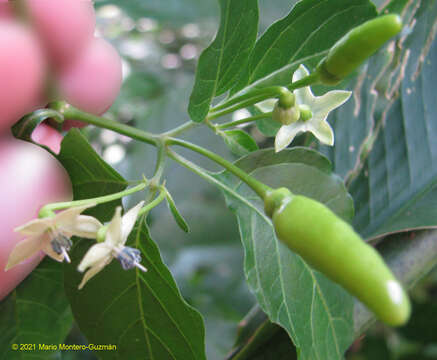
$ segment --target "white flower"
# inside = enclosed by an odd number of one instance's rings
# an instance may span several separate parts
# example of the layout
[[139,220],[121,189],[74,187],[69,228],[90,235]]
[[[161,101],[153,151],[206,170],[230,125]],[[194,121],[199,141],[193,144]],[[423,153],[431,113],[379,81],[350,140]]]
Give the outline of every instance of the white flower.
[[78,267],[78,271],[82,272],[90,268],[85,274],[78,288],[82,289],[86,282],[88,281],[99,272],[115,258],[119,260],[124,270],[127,270],[136,267],[143,271],[148,271],[140,263],[141,260],[140,251],[136,249],[124,246],[127,240],[129,234],[133,228],[140,210],[145,202],[141,202],[130,210],[121,218],[121,208],[118,207],[111,221],[108,226],[105,236],[105,241],[96,244],[91,247],[85,255]]
[[95,205],[94,203],[86,206],[76,207],[72,207],[66,210],[58,212],[55,216],[38,219],[33,220],[22,226],[15,229],[15,231],[28,236],[27,238],[17,244],[9,256],[8,263],[4,271],[6,271],[38,253],[41,250],[54,259],[61,262],[65,259],[70,262],[67,252],[71,246],[71,236],[77,236],[87,238],[96,238],[97,231],[102,225],[98,220],[91,216],[81,215],[84,210]]
[[[296,105],[310,110],[312,116],[309,120],[303,121],[301,119],[289,125],[282,125],[276,136],[275,143],[275,149],[277,153],[287,147],[293,140],[298,133],[307,131],[312,132],[317,139],[322,143],[333,146],[334,142],[334,134],[332,128],[326,120],[330,112],[344,103],[349,99],[351,92],[339,90],[330,91],[320,97],[314,96],[309,86],[294,90],[296,98]],[[293,83],[299,80],[310,74],[303,64],[293,73]],[[270,101],[266,101],[257,105],[263,112],[272,111],[274,102]]]

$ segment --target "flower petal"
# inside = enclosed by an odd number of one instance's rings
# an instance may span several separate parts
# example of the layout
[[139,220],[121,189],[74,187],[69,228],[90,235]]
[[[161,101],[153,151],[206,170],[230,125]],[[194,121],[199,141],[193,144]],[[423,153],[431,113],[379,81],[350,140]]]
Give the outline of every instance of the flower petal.
[[26,260],[39,252],[44,246],[47,239],[48,241],[49,235],[45,233],[26,238],[19,242],[14,248],[10,254],[8,260],[5,270],[6,271],[15,266]]
[[32,220],[25,224],[14,229],[15,232],[18,232],[24,235],[35,235],[43,233],[45,231],[52,226],[52,219],[48,218],[44,218],[40,219],[36,219]]
[[143,206],[144,205],[144,201],[139,202],[136,206],[132,208],[125,214],[124,215],[122,219],[122,245],[124,245],[125,244],[128,237],[134,226],[139,212]]
[[288,146],[293,140],[296,135],[300,132],[305,131],[305,127],[303,123],[298,121],[298,122],[288,125],[282,126],[279,130],[276,136],[275,141],[275,151],[278,152],[282,150]]
[[327,121],[323,120],[317,124],[314,124],[310,122],[308,125],[308,130],[312,132],[317,139],[322,143],[332,146],[334,145],[334,133],[331,127]]
[[122,241],[122,235],[121,228],[122,224],[121,211],[121,207],[117,207],[113,217],[108,226],[105,237],[105,243],[106,243],[112,246],[116,246],[120,244]]
[[75,223],[77,218],[81,213],[87,209],[95,206],[97,204],[87,204],[89,205],[71,207],[56,214],[55,218],[53,218],[54,223],[58,226],[60,227],[69,226],[74,226]]
[[75,222],[70,224],[64,224],[61,228],[63,231],[68,233],[72,236],[77,236],[85,238],[95,239],[97,235],[98,230],[103,226],[100,221],[95,218],[91,216],[83,215],[78,215]]
[[352,93],[351,91],[335,90],[328,92],[321,96],[316,98],[316,100],[312,106],[311,110],[317,117],[319,114],[324,117],[328,115],[330,111],[331,111],[342,105],[344,103],[349,99]]
[[112,261],[112,257],[110,258],[106,258],[97,263],[86,272],[81,282],[78,287],[79,290],[82,289],[87,282],[98,273],[107,265]]
[[87,268],[95,266],[99,262],[104,259],[110,258],[111,256],[112,247],[105,243],[99,243],[92,246],[87,252],[81,261],[77,269],[81,272],[85,271]]
[[[316,98],[313,94],[310,87],[309,86],[305,86],[305,87],[300,88],[293,91],[293,92],[296,97],[296,102],[299,106],[304,104],[312,108]],[[298,69],[294,72],[293,77],[293,82],[295,82],[303,78],[308,75],[309,75],[309,72],[304,65],[300,65]]]

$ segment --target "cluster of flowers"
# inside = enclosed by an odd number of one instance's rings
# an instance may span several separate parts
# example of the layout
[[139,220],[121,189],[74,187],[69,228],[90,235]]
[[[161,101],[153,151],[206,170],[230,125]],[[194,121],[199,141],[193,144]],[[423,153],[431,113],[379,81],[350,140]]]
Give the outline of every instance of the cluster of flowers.
[[55,260],[61,262],[65,261],[70,262],[68,252],[72,246],[71,237],[75,236],[98,240],[97,244],[90,247],[78,266],[80,272],[87,270],[79,286],[80,290],[93,277],[98,273],[115,258],[119,260],[124,270],[136,267],[143,271],[148,270],[140,264],[141,260],[140,251],[125,245],[129,235],[133,228],[144,202],[140,202],[121,217],[121,207],[117,208],[113,217],[109,224],[105,225],[101,224],[99,220],[91,216],[83,215],[81,213],[96,204],[72,207],[49,216],[33,220],[14,230],[28,237],[19,242],[11,253],[5,270],[8,270],[42,251]]

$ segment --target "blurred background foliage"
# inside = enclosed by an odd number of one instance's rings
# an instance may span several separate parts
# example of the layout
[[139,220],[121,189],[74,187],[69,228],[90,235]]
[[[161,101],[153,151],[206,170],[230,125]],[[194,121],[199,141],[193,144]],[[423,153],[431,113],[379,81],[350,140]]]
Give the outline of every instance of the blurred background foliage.
[[[217,28],[219,9],[216,0],[96,0],[98,33],[112,42],[123,58],[124,82],[120,95],[107,116],[152,132],[161,132],[172,128],[188,120],[187,106],[194,79],[196,61],[201,51],[212,39]],[[159,206],[150,216],[151,232],[161,251],[186,300],[200,311],[205,318],[207,355],[210,360],[224,359],[235,341],[238,323],[255,304],[255,299],[248,289],[243,275],[243,253],[235,217],[226,209],[222,194],[201,179],[175,164],[169,162],[167,170],[167,185],[175,200],[179,209],[190,225],[191,233],[185,234],[177,227],[165,205]],[[437,359],[437,271],[416,287],[413,294],[414,310],[411,323],[400,330],[389,329],[379,324],[354,343],[346,357],[351,360],[408,359]],[[129,180],[152,175],[156,152],[146,145],[138,143],[109,131],[89,127],[84,130],[90,138],[93,146],[104,159]],[[260,26],[261,32],[275,20],[285,15],[296,1],[287,0],[260,0]],[[285,332],[275,337],[274,356],[269,352],[270,346],[254,355],[254,359],[293,359],[295,355]],[[220,138],[206,129],[195,129],[187,138],[213,149],[228,159],[233,158]],[[62,353],[62,359],[95,359],[90,352],[69,352]],[[76,344],[87,342],[75,325],[65,343]],[[271,144],[254,128],[249,130],[260,146]],[[204,159],[189,153],[183,154],[209,169],[216,169]],[[384,1],[373,1],[379,7]],[[130,199],[129,207],[138,199]],[[236,112],[234,119],[243,115]]]

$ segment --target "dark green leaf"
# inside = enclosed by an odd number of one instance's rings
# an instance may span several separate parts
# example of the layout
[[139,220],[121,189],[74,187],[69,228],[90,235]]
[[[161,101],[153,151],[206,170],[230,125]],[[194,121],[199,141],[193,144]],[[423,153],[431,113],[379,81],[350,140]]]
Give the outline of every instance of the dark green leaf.
[[166,200],[173,217],[180,228],[187,233],[189,232],[189,227],[187,223],[183,217],[178,210],[174,201],[171,195],[167,192]]
[[157,247],[150,237],[148,230],[141,219],[129,237],[127,245],[140,249],[142,256],[142,264],[149,270],[145,273],[137,270],[123,271],[118,261],[114,261],[88,282],[82,290],[76,290],[83,275],[76,271],[77,264],[89,247],[89,241],[82,240],[75,244],[72,253],[73,263],[68,268],[65,275],[65,286],[76,320],[90,342],[98,344],[115,344],[118,350],[101,352],[97,355],[103,359],[138,359],[142,358],[183,360],[196,359],[205,359],[204,342],[204,330],[201,316],[183,300],[169,271],[162,261]]
[[[56,350],[39,349],[39,344],[57,345],[63,343],[72,325],[73,319],[68,300],[64,293],[62,265],[50,259],[46,258],[9,296],[0,303],[0,347],[3,359],[13,360],[40,359],[60,359],[60,353]],[[12,344],[24,344],[35,345],[35,350],[27,350],[13,349]]]
[[[228,205],[237,215],[242,240],[245,251],[245,271],[249,285],[254,292],[261,307],[267,313],[271,320],[285,328],[298,349],[300,359],[340,359],[353,338],[353,326],[352,317],[353,299],[339,286],[330,281],[309,266],[298,256],[277,240],[270,221],[263,213],[262,204],[245,185],[233,179],[226,172],[215,176],[237,192],[240,196],[228,191],[226,195]],[[275,155],[273,150],[258,151],[238,161],[237,165],[263,182],[273,187],[287,186],[295,193],[312,197],[325,204],[343,218],[351,219],[353,212],[352,202],[340,178],[331,173],[329,161],[315,151],[300,148],[284,151]],[[248,203],[245,199],[251,199],[253,203]]]
[[243,156],[248,154],[259,149],[254,139],[248,134],[245,131],[238,129],[234,130],[223,131],[221,134],[226,144],[230,148],[231,152],[238,156]]
[[434,140],[437,135],[437,105],[434,88],[437,81],[437,42],[434,37],[437,14],[437,2],[420,2],[417,6],[401,1],[395,1],[390,5],[404,4],[406,26],[400,37],[398,46],[392,42],[371,59],[362,76],[351,86],[360,97],[348,102],[331,117],[336,135],[336,145],[334,149],[325,149],[335,164],[336,172],[346,177],[356,204],[357,212],[354,225],[362,235],[370,238],[408,229],[437,226],[437,191],[435,186],[437,178],[437,144]]
[[[131,234],[127,243],[141,250],[144,264],[148,269],[147,274],[139,273],[135,270],[123,271],[120,265],[115,261],[89,282],[80,292],[77,288],[82,275],[76,271],[77,264],[91,244],[89,240],[81,240],[76,243],[71,253],[73,264],[65,267],[65,285],[77,323],[86,336],[89,342],[97,344],[113,344],[117,346],[117,351],[99,352],[99,356],[105,359],[129,358],[134,359],[146,356],[157,359],[204,359],[204,331],[201,316],[184,302],[168,270],[162,262],[157,248],[144,225],[138,226]],[[83,198],[101,195],[122,190],[127,182],[98,156],[79,132],[73,129],[63,141],[60,159],[69,172],[77,197]],[[102,221],[111,217],[118,202],[106,203],[96,215]]]
[[220,0],[221,12],[221,20],[219,29],[215,39],[209,47],[202,52],[198,62],[194,87],[190,99],[189,107],[188,111],[192,119],[197,122],[203,121],[207,116],[212,100],[217,96],[223,93],[233,86],[241,69],[245,66],[250,52],[255,42],[258,29],[258,9],[257,0]]
[[288,15],[271,26],[257,42],[255,47],[250,56],[249,62],[244,75],[240,79],[235,90],[239,90],[248,85],[253,83],[290,64],[294,66],[287,71],[287,84],[291,83],[291,74],[299,64],[304,63],[308,68],[313,68],[323,56],[325,56],[330,47],[350,29],[375,16],[376,12],[374,5],[369,0],[336,0],[332,1],[304,0],[297,3]]
[[[287,333],[280,327],[270,321],[265,313],[256,305],[245,317],[239,324],[238,329],[237,338],[232,350],[226,360],[239,359],[239,360],[250,359],[267,359],[271,358],[278,359],[294,359],[297,357],[292,355],[297,352]],[[278,347],[285,350],[281,351]]]
[[[63,139],[60,153],[57,157],[68,173],[73,187],[73,194],[75,200],[90,198],[104,195],[121,191],[129,184],[111,167],[105,162],[100,157],[91,146],[83,135],[76,129],[72,129]],[[97,217],[102,221],[106,221],[112,219],[112,211],[114,207],[121,204],[121,200],[117,200],[112,202],[99,205],[86,212],[89,214]]]

